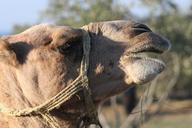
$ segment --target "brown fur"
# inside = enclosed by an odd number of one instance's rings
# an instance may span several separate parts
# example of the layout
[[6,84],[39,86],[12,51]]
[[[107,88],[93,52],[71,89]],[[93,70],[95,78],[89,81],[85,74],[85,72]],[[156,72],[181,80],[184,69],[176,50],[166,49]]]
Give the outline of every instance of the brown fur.
[[[79,72],[80,63],[82,55],[82,30],[64,26],[55,26],[46,24],[42,24],[30,28],[22,33],[3,37],[0,41],[0,71],[0,104],[10,108],[20,109],[37,106],[54,96],[77,77]],[[162,52],[168,49],[169,45],[167,40],[152,32],[147,26],[137,23],[129,21],[112,21],[108,22],[92,23],[88,25],[91,41],[90,66],[89,73],[88,75],[93,99],[96,105],[105,99],[111,96],[121,92],[132,86],[145,83],[151,80],[164,69],[164,65],[160,62],[145,58],[135,57],[129,57],[134,51],[149,46]],[[75,127],[80,111],[85,111],[82,96],[80,101],[76,96],[73,99],[66,103],[59,109],[52,112],[62,128],[71,128]],[[0,127],[7,128],[48,128],[38,117],[13,117],[7,116],[1,113],[0,118]]]

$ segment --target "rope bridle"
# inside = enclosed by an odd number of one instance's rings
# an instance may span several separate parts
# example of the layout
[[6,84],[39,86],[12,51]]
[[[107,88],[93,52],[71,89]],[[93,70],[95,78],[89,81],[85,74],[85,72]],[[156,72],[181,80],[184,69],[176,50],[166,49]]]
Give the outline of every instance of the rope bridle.
[[[102,127],[98,119],[98,115],[96,107],[93,102],[91,95],[91,91],[89,87],[88,79],[87,72],[88,74],[89,63],[90,43],[91,41],[88,30],[88,26],[84,26],[82,27],[83,31],[83,55],[81,63],[80,72],[79,76],[70,84],[68,85],[61,91],[56,95],[50,99],[41,104],[37,106],[32,108],[28,108],[20,110],[10,109],[0,105],[0,112],[6,114],[10,116],[18,117],[25,116],[38,116],[42,118],[49,127],[54,128],[60,128],[60,127],[54,116],[53,116],[49,113],[54,110],[59,108],[62,104],[69,100],[80,91],[83,91],[86,109],[87,110],[85,113],[81,113],[80,120],[80,122],[77,127],[82,127],[86,128],[90,126],[91,124],[95,124],[101,128]],[[81,121],[82,122],[84,123],[82,125]]]

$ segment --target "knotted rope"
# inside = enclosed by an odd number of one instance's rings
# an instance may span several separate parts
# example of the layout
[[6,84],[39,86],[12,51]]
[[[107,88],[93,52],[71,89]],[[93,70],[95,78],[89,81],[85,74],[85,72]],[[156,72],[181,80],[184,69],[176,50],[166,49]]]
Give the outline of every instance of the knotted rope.
[[86,128],[92,124],[95,124],[101,127],[98,118],[97,110],[93,102],[91,95],[91,91],[89,87],[87,74],[89,66],[89,62],[90,44],[90,38],[87,26],[83,26],[82,29],[84,29],[83,32],[83,55],[81,63],[80,72],[79,76],[70,84],[68,85],[61,91],[56,95],[38,106],[32,108],[28,108],[20,110],[14,110],[1,106],[0,107],[0,112],[8,115],[17,117],[24,116],[41,116],[46,123],[46,124],[52,128],[60,128],[59,124],[58,123],[55,118],[50,113],[52,110],[57,109],[64,103],[69,100],[77,93],[80,91],[83,91],[85,103],[86,108],[87,112],[81,114],[81,119],[79,120],[84,122],[83,123],[82,127]]

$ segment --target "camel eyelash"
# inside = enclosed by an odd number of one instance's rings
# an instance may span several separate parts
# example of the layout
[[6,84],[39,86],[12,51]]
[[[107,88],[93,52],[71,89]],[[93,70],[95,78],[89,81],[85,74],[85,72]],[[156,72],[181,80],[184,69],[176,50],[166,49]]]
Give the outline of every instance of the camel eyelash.
[[59,46],[56,48],[60,51],[59,52],[63,54],[63,53],[67,53],[66,52],[70,47],[69,43],[67,43],[61,46]]

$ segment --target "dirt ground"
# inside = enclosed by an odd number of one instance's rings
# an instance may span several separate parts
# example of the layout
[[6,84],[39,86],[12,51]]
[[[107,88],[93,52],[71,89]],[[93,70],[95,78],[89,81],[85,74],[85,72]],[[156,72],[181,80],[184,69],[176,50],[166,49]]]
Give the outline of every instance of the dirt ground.
[[[188,100],[180,101],[172,100],[164,103],[162,110],[161,109],[160,113],[153,115],[152,116],[148,121],[143,123],[142,126],[142,128],[192,128],[192,100]],[[102,115],[104,116],[106,121],[110,128],[120,128],[120,127],[124,122],[127,117],[127,116],[122,105],[118,105],[114,107],[103,107],[101,110]],[[157,104],[153,104],[150,108],[150,112],[151,114],[156,110],[157,106]]]

